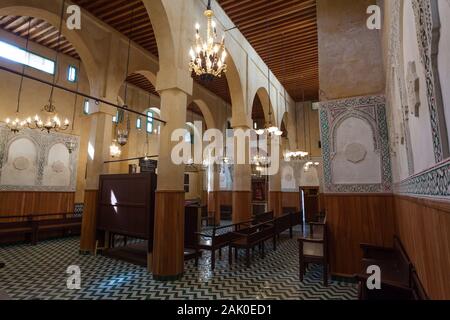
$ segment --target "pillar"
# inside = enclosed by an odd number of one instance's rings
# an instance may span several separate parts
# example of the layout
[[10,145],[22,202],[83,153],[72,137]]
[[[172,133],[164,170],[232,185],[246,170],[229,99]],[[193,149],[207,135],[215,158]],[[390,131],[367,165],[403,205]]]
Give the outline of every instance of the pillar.
[[[281,164],[283,152],[282,151],[282,145],[281,138],[279,143],[275,142],[269,146],[273,147],[278,148],[278,156],[277,156],[279,163],[278,169],[275,174],[269,176],[269,211],[273,211],[275,217],[279,217],[283,214],[282,209],[282,175]],[[269,151],[272,152],[272,150]]]
[[[96,235],[96,214],[99,179],[100,175],[108,172],[108,165],[103,163],[109,159],[109,149],[112,139],[112,118],[113,111],[110,107],[103,110],[92,114],[90,117],[91,124],[89,133],[87,171],[86,176],[87,176],[85,193],[80,245],[80,252],[85,253],[93,253],[95,249]],[[103,108],[100,105],[100,110]]]
[[172,142],[171,139],[172,132],[177,129],[184,128],[186,119],[187,94],[183,91],[176,88],[164,90],[160,92],[161,100],[161,119],[168,122],[161,127],[159,159],[158,164],[158,186],[156,194],[155,207],[153,253],[149,253],[149,267],[151,264],[154,279],[163,281],[180,279],[184,271],[184,203],[185,199],[184,184],[184,165],[177,165],[172,162],[171,155],[172,149],[178,142]]
[[208,173],[210,181],[209,182],[208,208],[208,214],[210,214],[210,218],[213,218],[215,225],[220,225],[221,221],[220,206],[220,164],[213,164],[209,166],[209,171]]
[[[251,220],[252,218],[252,203],[251,169],[249,151],[250,144],[248,140],[246,140],[244,150],[238,150],[238,144],[235,137],[234,144],[234,156],[233,158],[235,163],[233,167],[233,181],[232,204],[232,209],[233,223],[238,223]],[[245,164],[238,164],[237,159],[239,154],[245,154]],[[234,127],[234,130],[242,129],[243,130],[249,130],[249,127],[244,126],[242,127]]]

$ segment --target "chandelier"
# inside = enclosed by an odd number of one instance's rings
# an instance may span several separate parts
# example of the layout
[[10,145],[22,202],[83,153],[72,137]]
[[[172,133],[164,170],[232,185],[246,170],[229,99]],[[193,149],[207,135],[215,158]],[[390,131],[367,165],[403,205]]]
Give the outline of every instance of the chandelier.
[[43,110],[47,114],[47,118],[44,122],[37,114],[33,121],[30,117],[26,121],[26,125],[31,129],[38,129],[42,131],[47,131],[47,133],[55,132],[64,131],[68,129],[70,124],[68,119],[65,119],[63,123],[56,113],[56,108],[53,104],[52,100],[50,99],[48,104],[44,106]]
[[308,172],[311,167],[317,167],[321,164],[318,162],[313,162],[309,161],[311,162],[307,162],[304,167],[304,171],[307,172]]
[[193,72],[203,80],[211,81],[216,77],[221,77],[223,73],[227,73],[227,65],[225,61],[227,54],[225,50],[224,39],[223,35],[221,42],[217,42],[217,33],[216,24],[213,20],[214,13],[211,8],[211,0],[209,0],[208,3],[207,10],[203,13],[207,18],[207,37],[205,42],[200,35],[200,24],[196,24],[195,44],[190,50],[190,54],[191,60],[189,64],[190,71]]
[[285,155],[285,157],[288,161],[293,160],[304,160],[309,154],[308,152],[300,151],[288,151]]
[[6,121],[6,126],[15,134],[19,132],[23,127],[25,122],[21,121],[17,118],[14,120],[9,119],[11,118],[7,118]]
[[116,157],[120,157],[122,152],[116,140],[114,140],[110,147],[110,153],[111,157],[116,158]]
[[118,144],[122,147],[126,145],[128,141],[128,138],[129,134],[128,130],[118,130],[117,135],[117,140]]

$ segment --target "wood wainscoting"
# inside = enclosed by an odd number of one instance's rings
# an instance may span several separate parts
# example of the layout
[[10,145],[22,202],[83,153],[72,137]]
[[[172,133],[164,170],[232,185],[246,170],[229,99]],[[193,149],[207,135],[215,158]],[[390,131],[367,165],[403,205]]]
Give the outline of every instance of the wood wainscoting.
[[350,276],[361,271],[362,250],[360,248],[360,243],[367,243],[376,245],[389,247],[393,246],[393,242],[395,227],[394,198],[392,194],[325,194],[323,199],[325,207],[327,211],[327,222],[329,226],[329,248],[331,272],[335,275]]
[[23,216],[35,214],[69,213],[74,212],[74,206],[75,192],[7,192],[0,192],[0,216]]
[[301,210],[301,206],[300,201],[301,203],[300,195],[299,191],[291,192],[282,191],[282,208],[296,208],[297,212]]
[[83,214],[81,235],[80,244],[80,251],[85,253],[89,252],[93,254],[95,249],[96,235],[96,217],[98,198],[98,190],[86,190],[84,200],[84,209]]
[[396,233],[400,238],[411,261],[416,269],[423,286],[431,299],[450,299],[450,202],[405,196],[396,195],[395,201]]

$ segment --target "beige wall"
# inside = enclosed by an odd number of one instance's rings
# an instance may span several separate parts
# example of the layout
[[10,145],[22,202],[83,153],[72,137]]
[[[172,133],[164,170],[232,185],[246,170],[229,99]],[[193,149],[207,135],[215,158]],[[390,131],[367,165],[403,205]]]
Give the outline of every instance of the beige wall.
[[[47,104],[50,96],[50,87],[41,83],[24,78],[21,97],[20,108],[20,113],[16,115],[18,93],[21,77],[4,71],[0,71],[0,121],[4,121],[8,117],[12,119],[19,117],[22,121],[29,117],[33,118],[38,113],[43,119],[46,114],[41,112],[45,104]],[[80,136],[79,159],[77,173],[77,189],[75,202],[82,201],[84,191],[86,168],[88,134],[90,127],[89,117],[83,113],[84,98],[79,96],[74,111],[75,101],[75,95],[56,88],[53,99],[59,116],[63,119],[67,118],[72,123],[73,116],[75,111],[75,120],[68,130],[63,133]],[[56,76],[56,84],[75,90],[77,89],[77,84],[67,81],[67,70],[70,64],[78,68],[79,61],[68,56],[63,55],[59,55],[58,59],[59,61]],[[55,61],[56,56],[56,52],[34,43],[29,43],[29,51]],[[25,41],[11,34],[0,30],[0,40],[23,47],[25,47]],[[43,80],[53,82],[53,76],[32,68],[25,67],[25,73]],[[89,94],[89,86],[83,65],[81,65],[81,70],[79,73],[79,91]],[[22,67],[5,59],[0,59],[1,65],[17,71],[22,72]]]
[[320,137],[319,116],[318,110],[313,110],[311,102],[307,102],[303,103],[297,103],[296,107],[297,109],[297,117],[296,121],[297,125],[295,129],[296,133],[297,143],[299,150],[309,152],[312,157],[321,157],[322,153],[321,148],[319,148]]
[[381,48],[379,39],[380,35],[378,31],[369,30],[366,26],[366,20],[368,16],[366,12],[368,6],[377,3],[373,0],[361,0],[357,1],[351,0],[319,0],[317,4],[319,47],[319,59],[320,97],[321,101],[381,93],[384,89],[384,78],[382,64]]

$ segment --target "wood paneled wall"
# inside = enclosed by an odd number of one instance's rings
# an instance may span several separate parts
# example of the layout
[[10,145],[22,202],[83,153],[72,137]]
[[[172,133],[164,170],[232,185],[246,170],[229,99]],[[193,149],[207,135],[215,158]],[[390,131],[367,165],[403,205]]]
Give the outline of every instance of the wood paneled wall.
[[396,233],[400,238],[411,261],[415,267],[422,283],[430,298],[435,299],[450,299],[450,202],[445,202],[441,201],[401,196],[396,196],[395,201]]
[[34,214],[60,213],[73,212],[74,210],[74,206],[75,192],[0,192],[0,216],[22,216]]
[[392,247],[395,228],[394,200],[393,195],[387,194],[324,194],[324,204],[327,211],[327,221],[329,225],[329,249],[331,269],[332,273],[336,275],[352,275],[360,271],[362,252],[360,248],[360,243],[366,243],[383,246]]
[[293,207],[297,208],[297,211],[300,211],[300,193],[298,192],[283,192],[282,195],[282,207],[286,208],[289,207]]

